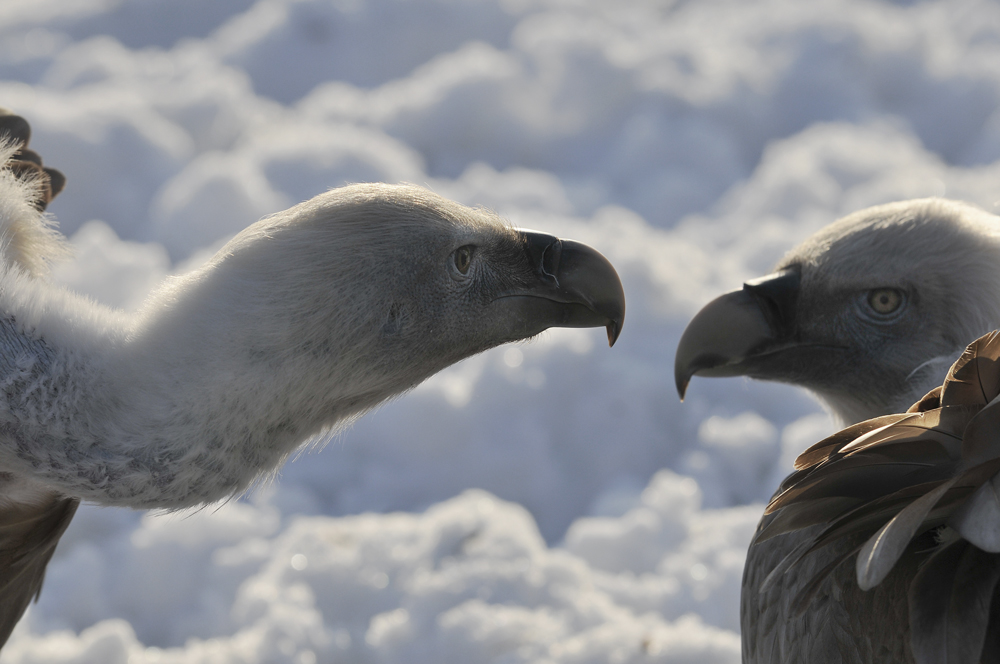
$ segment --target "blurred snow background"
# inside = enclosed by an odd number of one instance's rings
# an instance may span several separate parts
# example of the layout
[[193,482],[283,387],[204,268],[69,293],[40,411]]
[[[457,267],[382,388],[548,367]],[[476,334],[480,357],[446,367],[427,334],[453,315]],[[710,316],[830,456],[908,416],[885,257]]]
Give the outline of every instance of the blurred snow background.
[[629,313],[620,343],[608,350],[601,330],[559,330],[470,359],[293,460],[276,483],[222,507],[166,516],[84,506],[56,552],[43,592],[0,656],[2,663],[314,662],[374,663],[738,663],[738,596],[745,549],[765,501],[797,452],[833,429],[810,398],[791,388],[733,380],[694,380],[686,404],[678,403],[671,378],[674,347],[686,321],[708,299],[767,271],[786,249],[827,222],[864,206],[910,197],[945,194],[996,211],[1000,200],[1000,5],[983,1],[761,0],[6,0],[0,3],[0,102],[30,119],[35,149],[68,176],[68,187],[50,208],[77,250],[54,278],[97,299],[132,310],[164,276],[195,266],[232,234],[259,217],[343,183],[375,180],[416,182],[468,204],[491,206],[518,224],[587,241],[613,259],[625,283]]

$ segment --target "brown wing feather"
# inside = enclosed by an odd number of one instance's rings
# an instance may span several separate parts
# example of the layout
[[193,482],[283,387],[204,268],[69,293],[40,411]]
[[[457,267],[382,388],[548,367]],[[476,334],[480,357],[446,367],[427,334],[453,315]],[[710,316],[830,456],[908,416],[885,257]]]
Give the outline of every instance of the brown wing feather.
[[909,413],[917,413],[924,412],[941,407],[941,399],[942,387],[939,386],[930,391],[920,400],[912,405],[906,412]]
[[940,397],[942,405],[963,404],[984,406],[991,401],[1000,391],[1000,334],[996,330],[970,344],[953,366],[945,380]]
[[[948,636],[948,651],[955,661],[968,661],[973,662],[982,649],[990,626],[990,607],[1000,575],[1000,554],[988,553],[969,543],[958,565],[952,588]],[[984,661],[997,661],[984,658],[980,658]]]
[[963,540],[958,540],[940,549],[922,566],[911,584],[909,594],[910,618],[913,631],[912,642],[915,661],[919,664],[954,663],[979,663],[988,628],[989,607],[1000,573],[997,554],[989,554]]
[[[795,473],[787,477],[769,505],[750,550],[744,581],[744,661],[759,662],[762,655],[786,661],[885,661],[974,663],[992,661],[1000,649],[1000,609],[994,600],[1000,597],[1000,554],[984,552],[944,525],[975,491],[1000,471],[1000,385],[1000,333],[992,333],[972,343],[951,369],[942,387],[929,393],[905,414],[888,416],[855,425],[816,444],[797,459]],[[881,614],[900,613],[901,622],[893,623],[887,636]],[[848,565],[860,551],[866,556],[860,565]],[[873,590],[862,592],[858,584],[861,577]],[[822,637],[810,637],[809,630],[821,632]]]
[[79,504],[79,500],[52,493],[46,496],[39,502],[6,504],[0,508],[0,647],[4,644],[31,601],[40,593],[47,565],[53,554],[59,540],[71,521]]
[[892,424],[908,418],[908,414],[894,414],[868,420],[851,426],[828,437],[804,451],[795,461],[795,470],[803,470],[812,467],[826,460],[841,449],[845,445],[862,436],[878,428]]

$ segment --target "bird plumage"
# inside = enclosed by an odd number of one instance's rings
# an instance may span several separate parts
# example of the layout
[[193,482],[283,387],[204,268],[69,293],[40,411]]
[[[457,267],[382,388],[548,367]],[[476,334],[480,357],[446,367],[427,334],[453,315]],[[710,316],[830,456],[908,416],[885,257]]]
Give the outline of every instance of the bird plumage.
[[[767,508],[748,557],[744,604],[746,614],[758,617],[783,607],[773,626],[777,642],[792,652],[778,661],[796,660],[796,645],[787,632],[819,613],[842,613],[854,619],[857,625],[837,636],[839,650],[854,650],[856,661],[969,662],[996,662],[1000,622],[990,613],[1000,611],[997,583],[1000,579],[1000,520],[996,520],[997,496],[993,486],[1000,471],[1000,444],[996,435],[1000,417],[1000,337],[996,331],[974,342],[951,369],[943,384],[907,412],[856,424],[813,446],[798,458],[795,472],[784,481]],[[756,640],[746,646],[746,661],[770,661],[760,650],[760,629],[750,629]],[[894,612],[895,621],[871,610],[877,605]],[[886,650],[867,650],[873,643],[881,643]],[[867,611],[872,622],[857,619]]]
[[0,493],[4,494],[0,506],[0,599],[0,644],[4,643],[30,603],[41,591],[47,565],[53,554],[60,538],[72,520],[80,500],[35,486],[24,487],[27,492],[18,490],[19,477],[9,474],[0,474]]
[[[998,391],[1000,343],[992,336],[963,351],[967,343],[1000,325],[1000,218],[965,204],[936,198],[882,205],[852,214],[815,234],[786,255],[772,274],[708,304],[689,325],[679,346],[675,371],[681,394],[692,375],[742,375],[797,384],[814,392],[844,424],[855,424],[806,451],[771,501],[748,553],[744,576],[741,612],[744,662],[991,662],[1000,659],[1000,601],[993,601],[1000,570],[1000,508],[993,492],[1000,454],[991,437],[997,405],[988,405]],[[943,389],[932,390],[956,359]]]

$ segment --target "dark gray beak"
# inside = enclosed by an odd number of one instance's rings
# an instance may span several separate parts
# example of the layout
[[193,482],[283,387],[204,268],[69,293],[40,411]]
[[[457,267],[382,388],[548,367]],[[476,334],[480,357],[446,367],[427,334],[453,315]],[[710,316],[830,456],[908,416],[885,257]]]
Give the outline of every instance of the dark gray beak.
[[675,357],[675,382],[681,400],[693,375],[716,377],[746,375],[746,361],[777,350],[795,342],[795,310],[799,292],[800,272],[796,266],[745,283],[742,289],[724,294],[708,304],[693,318],[682,335]]
[[531,231],[519,231],[524,240],[524,250],[535,275],[535,282],[526,288],[503,298],[517,301],[524,326],[530,335],[551,327],[606,327],[609,345],[613,346],[621,332],[625,311],[625,298],[620,278],[611,263],[595,249],[581,243]]

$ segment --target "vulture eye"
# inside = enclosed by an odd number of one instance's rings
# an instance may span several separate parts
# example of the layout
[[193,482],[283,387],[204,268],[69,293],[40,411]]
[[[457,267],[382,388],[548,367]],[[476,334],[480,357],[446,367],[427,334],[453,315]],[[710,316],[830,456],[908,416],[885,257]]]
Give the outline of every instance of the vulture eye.
[[904,294],[900,290],[892,288],[880,288],[869,291],[867,298],[867,302],[871,310],[877,315],[881,317],[890,316],[898,311],[904,302]]
[[456,250],[454,254],[454,263],[457,270],[463,275],[467,274],[470,267],[474,247],[466,245]]

